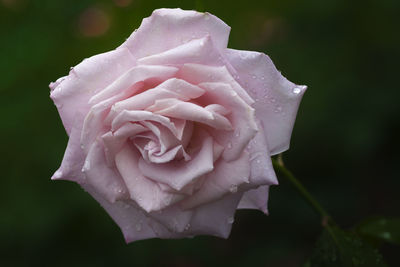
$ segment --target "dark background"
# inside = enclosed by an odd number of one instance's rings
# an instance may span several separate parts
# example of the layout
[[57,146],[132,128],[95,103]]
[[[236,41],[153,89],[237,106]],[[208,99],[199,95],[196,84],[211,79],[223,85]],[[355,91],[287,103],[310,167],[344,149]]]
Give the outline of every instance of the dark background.
[[[257,211],[238,211],[230,238],[226,240],[210,237],[179,240],[145,240],[126,245],[118,227],[92,198],[73,182],[50,182],[50,177],[60,164],[67,142],[67,138],[56,109],[49,97],[48,83],[68,73],[69,67],[92,55],[113,49],[124,41],[154,9],[162,7],[177,7],[207,11],[219,17],[232,27],[229,46],[238,49],[263,51],[268,54],[286,77],[299,84],[307,84],[309,88],[301,104],[293,134],[291,149],[284,154],[286,164],[343,227],[348,228],[365,218],[376,215],[399,216],[400,190],[399,167],[400,136],[399,105],[400,36],[399,29],[400,0],[363,1],[319,0],[297,1],[289,0],[259,1],[211,0],[207,1],[93,0],[0,0],[0,138],[1,142],[0,215],[0,266],[281,266],[300,266],[309,255],[321,230],[319,219],[284,178],[280,178],[280,186],[271,189],[268,217]],[[384,257],[392,266],[400,266],[399,247],[385,245],[383,249]]]

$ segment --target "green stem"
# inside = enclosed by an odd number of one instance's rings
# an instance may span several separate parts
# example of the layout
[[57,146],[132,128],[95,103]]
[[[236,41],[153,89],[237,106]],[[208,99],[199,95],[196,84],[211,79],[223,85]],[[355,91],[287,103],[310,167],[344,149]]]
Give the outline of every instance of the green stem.
[[325,211],[325,210],[314,198],[293,174],[287,169],[284,166],[281,154],[280,154],[277,159],[272,159],[273,167],[286,177],[304,198],[321,217],[322,219],[322,224],[325,228],[328,224],[331,219],[330,215]]
[[319,203],[307,190],[301,183],[284,165],[282,157],[282,154],[279,154],[277,158],[272,160],[273,165],[275,170],[277,170],[287,178],[303,197],[321,217],[321,224],[327,231],[332,238],[339,249],[342,250],[342,249],[334,232],[334,227],[338,227],[331,217],[328,213]]

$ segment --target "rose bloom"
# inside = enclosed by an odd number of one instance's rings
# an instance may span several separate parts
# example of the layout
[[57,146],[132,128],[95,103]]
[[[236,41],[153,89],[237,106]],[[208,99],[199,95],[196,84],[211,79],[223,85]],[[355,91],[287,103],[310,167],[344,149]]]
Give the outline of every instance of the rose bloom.
[[298,106],[306,86],[298,86],[284,78],[264,53],[227,49],[230,27],[212,14],[178,9],[158,9],[148,18],[144,19],[140,27],[118,49],[86,59],[71,70],[69,74],[50,84],[51,97],[56,105],[69,138],[68,144],[61,166],[51,178],[77,182],[99,202],[121,228],[127,242],[150,238],[179,238],[205,234],[228,238],[236,209],[258,209],[266,213],[269,187],[278,183],[269,157],[288,149],[291,134]]

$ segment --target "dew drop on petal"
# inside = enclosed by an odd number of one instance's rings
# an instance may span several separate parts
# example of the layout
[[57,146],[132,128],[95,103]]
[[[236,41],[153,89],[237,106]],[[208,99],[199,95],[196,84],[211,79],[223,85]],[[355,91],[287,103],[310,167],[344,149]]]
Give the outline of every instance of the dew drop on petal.
[[230,142],[227,144],[227,148],[230,149],[232,148],[232,143]]
[[297,95],[298,94],[301,92],[301,88],[297,87],[294,87],[293,89],[293,93]]
[[275,106],[274,112],[277,113],[281,112],[282,111],[282,107],[281,106],[277,106],[276,108]]
[[139,221],[138,224],[137,222],[135,226],[136,230],[136,231],[140,232],[142,229],[142,225]]
[[229,224],[233,224],[234,220],[234,217],[228,217],[227,222]]
[[184,229],[186,231],[188,231],[189,230],[191,226],[189,222],[188,225],[187,223]]
[[232,184],[229,189],[230,192],[232,193],[236,193],[238,189],[238,186],[236,184]]

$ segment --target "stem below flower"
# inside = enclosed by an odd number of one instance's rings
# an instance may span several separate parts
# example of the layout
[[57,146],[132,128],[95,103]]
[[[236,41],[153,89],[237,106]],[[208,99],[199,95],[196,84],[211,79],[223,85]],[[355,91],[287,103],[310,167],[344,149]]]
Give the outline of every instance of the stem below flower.
[[301,183],[284,165],[282,158],[282,154],[279,154],[277,158],[278,159],[272,159],[273,166],[277,170],[287,178],[302,196],[312,207],[321,217],[321,223],[323,227],[328,228],[329,228],[329,223],[332,222],[330,216],[325,210],[307,190]]

